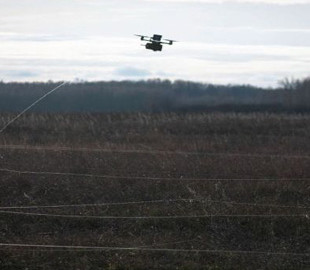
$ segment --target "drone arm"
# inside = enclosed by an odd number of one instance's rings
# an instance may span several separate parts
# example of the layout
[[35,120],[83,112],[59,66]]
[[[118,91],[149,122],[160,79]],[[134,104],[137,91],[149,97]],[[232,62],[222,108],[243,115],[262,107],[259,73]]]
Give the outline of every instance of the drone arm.
[[170,42],[159,42],[162,44],[173,45],[173,41],[168,41]]
[[166,41],[161,42],[164,44],[171,45],[173,45],[174,42],[178,42],[176,40],[164,39]]
[[141,36],[141,41],[151,41],[151,38],[145,36]]

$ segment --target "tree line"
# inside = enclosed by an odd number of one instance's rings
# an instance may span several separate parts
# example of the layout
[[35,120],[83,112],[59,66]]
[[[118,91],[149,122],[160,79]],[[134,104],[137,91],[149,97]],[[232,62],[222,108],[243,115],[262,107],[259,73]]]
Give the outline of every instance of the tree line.
[[[190,111],[285,111],[310,112],[310,77],[302,80],[283,80],[278,88],[274,89],[261,88],[248,85],[222,85],[208,84],[178,80],[178,81],[161,80],[157,79],[141,81],[82,82],[67,84],[34,107],[31,111],[44,112],[157,112],[179,111],[183,112]],[[47,82],[17,83],[13,82],[9,83],[0,82],[0,111],[11,112],[21,111],[27,106],[60,83],[51,81]]]

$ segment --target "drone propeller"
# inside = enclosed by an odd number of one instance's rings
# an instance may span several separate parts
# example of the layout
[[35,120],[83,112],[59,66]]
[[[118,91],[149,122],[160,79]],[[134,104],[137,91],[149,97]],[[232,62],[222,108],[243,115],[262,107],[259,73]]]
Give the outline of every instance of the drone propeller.
[[172,45],[174,41],[175,42],[179,42],[175,40],[166,39],[162,39],[164,40],[168,42],[169,43],[164,43],[167,44]]
[[150,38],[150,37],[142,35],[136,34],[134,35],[142,38],[140,39],[143,40],[145,38]]
[[164,40],[171,42],[179,42],[177,40],[163,39]]

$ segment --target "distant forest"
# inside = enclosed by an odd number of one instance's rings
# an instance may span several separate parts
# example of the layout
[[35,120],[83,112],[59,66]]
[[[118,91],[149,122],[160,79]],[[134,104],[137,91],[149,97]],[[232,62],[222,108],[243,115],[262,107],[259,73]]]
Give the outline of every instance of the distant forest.
[[[248,85],[219,85],[207,84],[184,81],[155,80],[139,81],[81,82],[68,84],[59,89],[33,108],[32,111],[43,112],[163,112],[174,111],[178,112],[197,111],[267,111],[279,112],[283,111],[302,112],[310,112],[310,77],[302,80],[284,80],[277,89],[267,89],[255,87]],[[10,83],[0,82],[0,112],[19,112],[41,96],[61,83],[57,82]]]

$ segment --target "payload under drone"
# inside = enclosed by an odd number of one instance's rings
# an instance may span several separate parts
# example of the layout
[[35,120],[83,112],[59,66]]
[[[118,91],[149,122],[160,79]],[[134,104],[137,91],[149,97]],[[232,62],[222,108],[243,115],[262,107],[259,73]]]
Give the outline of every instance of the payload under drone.
[[155,51],[162,51],[163,44],[172,45],[174,41],[175,42],[176,42],[175,40],[163,39],[165,41],[162,41],[162,35],[154,34],[153,37],[150,37],[142,35],[135,35],[140,37],[140,40],[149,42],[144,45],[146,49],[147,49]]

